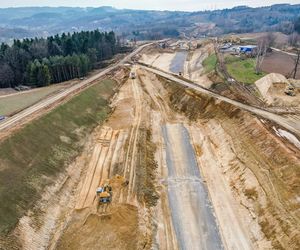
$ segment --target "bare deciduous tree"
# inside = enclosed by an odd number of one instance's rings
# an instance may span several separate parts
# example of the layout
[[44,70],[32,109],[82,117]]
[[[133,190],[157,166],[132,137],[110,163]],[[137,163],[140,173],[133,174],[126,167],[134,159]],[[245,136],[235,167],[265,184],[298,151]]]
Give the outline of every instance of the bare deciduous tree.
[[300,62],[300,35],[296,32],[295,31],[292,35],[293,40],[291,45],[295,47],[296,51],[296,56],[293,57],[294,61],[294,67],[292,72],[292,76],[295,80],[297,73]]
[[265,57],[267,50],[269,42],[267,36],[266,36],[259,39],[257,47],[257,51],[256,60],[255,70],[256,74],[259,74],[261,71],[261,66]]
[[288,40],[288,44],[291,46],[296,46],[300,39],[300,35],[296,32],[293,32],[293,33],[289,35]]
[[275,32],[268,32],[265,37],[267,45],[267,47],[271,47],[275,46],[275,43],[276,37],[274,33]]
[[292,72],[292,76],[295,80],[297,73],[300,61],[300,49],[297,49],[297,55],[294,59],[295,65],[294,63],[294,68]]

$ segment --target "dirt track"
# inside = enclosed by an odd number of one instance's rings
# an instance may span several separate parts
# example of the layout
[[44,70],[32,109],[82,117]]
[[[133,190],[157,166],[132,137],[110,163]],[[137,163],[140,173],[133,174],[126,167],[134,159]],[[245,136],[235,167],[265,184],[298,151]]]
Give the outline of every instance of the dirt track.
[[300,123],[293,120],[289,119],[259,108],[244,104],[221,95],[212,92],[202,87],[198,86],[197,85],[178,78],[173,75],[159,70],[144,66],[140,66],[140,67],[156,74],[185,86],[213,97],[219,100],[224,101],[238,107],[255,114],[272,121],[278,124],[296,134],[300,137]]

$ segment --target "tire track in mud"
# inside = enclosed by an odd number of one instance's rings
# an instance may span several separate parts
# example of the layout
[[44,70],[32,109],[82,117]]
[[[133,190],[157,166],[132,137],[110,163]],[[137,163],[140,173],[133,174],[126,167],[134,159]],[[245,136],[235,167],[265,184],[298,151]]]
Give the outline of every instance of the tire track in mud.
[[[133,197],[133,192],[135,180],[135,165],[136,163],[135,158],[137,151],[137,142],[139,130],[142,118],[142,104],[141,95],[139,87],[137,83],[137,80],[133,79],[132,82],[132,88],[135,102],[134,117],[134,122],[130,132],[129,143],[128,149],[126,155],[124,171],[124,176],[129,177],[129,186],[126,198],[126,202],[128,203],[131,201],[136,201],[136,197]],[[124,198],[123,192],[120,197],[120,198],[122,202]]]
[[[151,77],[150,78],[147,82],[146,76],[147,77],[150,77],[148,76],[144,75],[147,74],[146,71],[142,70],[143,74],[142,72],[141,80],[145,85],[146,90],[148,95],[157,107],[159,111],[162,121],[160,122],[165,123],[166,123],[168,119],[170,111],[162,96],[160,94],[156,87],[153,85]],[[154,79],[157,80],[159,79]]]
[[115,146],[119,141],[120,135],[119,131],[113,131],[110,127],[105,127],[101,129],[100,135],[98,140],[97,138],[97,143],[94,148],[85,179],[80,192],[77,204],[76,203],[75,209],[80,209],[90,207],[94,204],[96,196],[95,190],[104,180],[109,178],[109,171],[111,167],[112,158],[115,154],[116,147]]

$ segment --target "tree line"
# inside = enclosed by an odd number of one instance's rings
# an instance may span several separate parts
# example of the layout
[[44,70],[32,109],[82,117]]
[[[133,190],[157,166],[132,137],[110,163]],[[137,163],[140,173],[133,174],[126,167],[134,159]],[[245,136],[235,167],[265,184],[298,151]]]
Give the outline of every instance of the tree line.
[[11,46],[2,43],[0,47],[0,88],[13,87],[18,85],[39,86],[45,86],[53,83],[57,83],[75,78],[84,76],[101,61],[109,59],[121,50],[120,45],[114,33],[115,32],[102,32],[96,30],[94,31],[85,31],[52,36],[45,38],[37,38],[31,39],[15,40]]

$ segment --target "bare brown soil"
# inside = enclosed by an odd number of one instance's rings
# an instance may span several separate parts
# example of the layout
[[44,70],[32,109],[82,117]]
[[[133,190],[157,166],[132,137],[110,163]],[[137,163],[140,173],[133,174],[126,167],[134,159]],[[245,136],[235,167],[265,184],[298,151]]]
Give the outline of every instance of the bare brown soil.
[[[150,208],[155,206],[158,198],[154,182],[156,165],[153,156],[155,147],[151,142],[151,133],[147,129],[146,112],[141,112],[145,102],[142,98],[143,93],[138,81],[128,80],[121,89],[119,95],[114,98],[113,105],[115,111],[105,125],[96,129],[93,135],[94,143],[90,153],[90,158],[87,164],[87,168],[78,187],[75,206],[60,235],[58,243],[53,242],[54,248],[63,249],[139,249],[143,246],[149,248],[152,244],[152,225]],[[108,205],[99,205],[95,191],[97,187],[109,180],[113,189],[113,202]],[[124,186],[125,180],[129,181],[128,185]]]
[[67,229],[58,243],[56,249],[68,250],[87,249],[137,249],[138,235],[138,214],[137,207],[123,204],[115,207],[107,214],[92,214],[87,210],[79,211],[74,213],[72,221],[70,221],[70,225]]
[[[284,34],[280,32],[273,32],[274,40],[274,46],[278,48],[283,48],[287,46],[288,42],[288,35]],[[249,40],[256,41],[261,38],[267,35],[267,33],[265,32],[262,32],[258,33],[249,33],[239,34],[238,37],[239,37],[243,40]]]
[[[292,56],[286,54],[281,52],[274,51],[273,53],[267,54],[263,62],[262,66],[262,70],[269,73],[278,73],[282,74],[288,78],[290,78],[295,65]],[[298,70],[296,77],[296,79],[300,79],[300,70]]]

